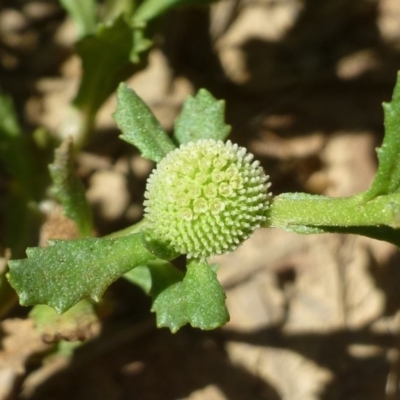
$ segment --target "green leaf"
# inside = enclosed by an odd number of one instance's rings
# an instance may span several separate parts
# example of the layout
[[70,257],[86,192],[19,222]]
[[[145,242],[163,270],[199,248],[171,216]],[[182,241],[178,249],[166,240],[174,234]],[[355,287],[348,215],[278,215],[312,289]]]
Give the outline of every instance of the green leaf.
[[124,277],[141,288],[148,294],[153,296],[153,304],[152,311],[156,312],[157,316],[157,326],[168,326],[174,333],[182,326],[189,322],[187,314],[186,302],[182,295],[184,274],[167,261],[161,260],[150,261],[146,266],[140,266],[126,273]]
[[158,328],[167,327],[174,333],[178,331],[183,326],[190,322],[190,320],[187,309],[185,294],[184,284],[183,282],[179,282],[172,285],[167,288],[157,296],[154,299],[152,307],[152,311],[156,313],[156,320]]
[[151,272],[148,266],[139,266],[124,274],[123,277],[132,283],[136,285],[142,289],[146,294],[150,294],[151,287],[152,283],[152,279]]
[[96,0],[60,0],[61,5],[64,7],[76,24],[79,38],[89,35],[94,33],[96,29]]
[[400,71],[397,76],[397,82],[395,86],[391,103],[383,103],[384,112],[385,134],[382,146],[377,149],[379,164],[377,173],[370,189],[365,195],[365,200],[369,200],[378,196],[387,194],[400,193]]
[[0,92],[0,159],[7,169],[17,181],[25,195],[30,196],[34,193],[31,165],[32,161],[29,155],[26,142],[22,134],[14,107],[13,103],[10,97]]
[[0,92],[0,130],[2,137],[17,137],[21,135],[21,132],[16,114],[13,103],[10,97],[5,94]]
[[231,129],[229,125],[225,124],[225,102],[222,100],[216,100],[206,89],[200,89],[195,97],[189,97],[185,102],[181,113],[178,117],[175,123],[175,128],[174,139],[180,144],[186,143],[202,139],[206,139],[225,140],[229,134]]
[[164,13],[168,10],[174,7],[182,5],[206,5],[217,0],[145,0],[138,8],[135,13],[134,16],[135,21],[148,21],[155,18]]
[[92,303],[86,300],[82,300],[76,304],[62,315],[57,314],[53,309],[45,305],[37,305],[31,310],[30,315],[34,320],[37,329],[46,343],[62,340],[73,341],[89,339],[93,336],[93,328],[98,323],[98,319]]
[[400,247],[400,107],[400,71],[395,85],[392,102],[383,104],[385,117],[385,136],[381,148],[377,149],[379,164],[377,173],[371,187],[367,192],[345,198],[333,198],[297,193],[286,193],[274,198],[268,211],[265,227],[279,227],[293,232],[307,234],[328,232],[358,234],[389,242]]
[[37,228],[40,221],[33,202],[38,199],[41,192],[42,186],[39,182],[45,174],[39,174],[38,171],[42,172],[37,161],[33,162],[33,149],[28,146],[27,138],[20,129],[13,103],[10,97],[0,92],[0,163],[2,168],[7,171],[10,176],[7,189],[7,195],[2,197],[3,207],[6,212],[0,225],[1,235],[4,239],[3,246],[10,248],[14,257],[22,255],[28,243],[32,243],[36,241]]
[[63,205],[65,215],[76,223],[81,236],[91,236],[93,228],[92,223],[92,216],[90,207],[85,195],[85,189],[82,183],[75,173],[74,162],[74,152],[72,139],[70,136],[61,144],[59,148],[55,150],[55,158],[53,163],[49,165],[50,174],[53,182],[51,190],[57,199]]
[[169,262],[164,260],[154,260],[156,261],[151,261],[145,266],[140,266],[133,269],[124,274],[124,278],[137,285],[147,294],[157,295],[173,284],[182,280],[184,275]]
[[154,298],[152,310],[157,313],[157,326],[170,328],[172,332],[176,332],[179,328],[188,323],[195,327],[208,330],[213,329],[226,323],[229,317],[225,304],[225,295],[216,277],[215,265],[210,266],[205,262],[193,261],[189,263],[187,272],[185,276],[171,264],[167,261],[157,260],[149,262],[146,266],[140,266],[126,273],[124,277],[142,288],[146,293],[151,294]]
[[145,25],[140,25],[133,28],[133,41],[134,45],[130,53],[130,58],[131,62],[137,64],[141,61],[141,57],[144,52],[151,48],[153,41],[145,37],[145,31],[144,33]]
[[157,325],[160,327],[168,327],[172,332],[176,332],[179,328],[188,323],[195,327],[206,330],[214,329],[226,323],[229,319],[229,315],[225,305],[225,294],[217,278],[215,273],[205,261],[193,260],[188,265],[187,273],[182,281],[172,284],[155,297],[153,304],[152,310],[157,313]]
[[98,301],[108,286],[122,275],[137,266],[145,265],[155,257],[143,247],[140,232],[132,235],[112,239],[90,238],[71,240],[49,240],[49,246],[44,248],[27,248],[27,259],[9,261],[10,271],[8,275],[9,281],[19,295],[21,305],[47,304],[59,313],[65,312],[80,300],[88,298]]
[[210,330],[222,325],[229,321],[229,315],[225,305],[225,293],[217,278],[215,273],[206,262],[195,260],[189,263],[187,273],[184,279],[185,293],[190,324],[194,327]]
[[103,103],[115,90],[119,82],[125,79],[131,75],[133,71],[133,67],[129,56],[134,45],[132,29],[121,16],[109,25],[99,24],[95,35],[85,37],[77,43],[76,50],[82,60],[83,71],[83,75],[79,91],[74,103],[79,109],[84,110],[88,113],[89,118],[92,118]]
[[137,147],[145,158],[158,162],[169,152],[175,149],[175,146],[170,138],[164,131],[161,126],[147,106],[136,93],[125,84],[120,83],[117,93],[117,108],[113,116],[118,126],[122,132],[121,139]]
[[135,3],[133,0],[104,0],[102,7],[102,16],[103,21],[113,20],[123,14],[126,18],[130,18],[133,14]]

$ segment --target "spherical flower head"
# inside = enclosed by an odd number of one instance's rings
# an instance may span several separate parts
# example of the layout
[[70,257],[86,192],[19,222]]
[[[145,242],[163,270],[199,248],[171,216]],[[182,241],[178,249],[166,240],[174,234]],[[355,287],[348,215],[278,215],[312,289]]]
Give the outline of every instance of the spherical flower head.
[[205,258],[234,250],[258,228],[265,219],[265,212],[269,206],[268,179],[258,161],[253,161],[253,155],[248,153],[246,149],[230,142],[225,142],[205,139],[185,144],[167,154],[159,163],[148,179],[145,195],[145,216],[148,220],[155,235],[179,253],[186,254],[190,258]]

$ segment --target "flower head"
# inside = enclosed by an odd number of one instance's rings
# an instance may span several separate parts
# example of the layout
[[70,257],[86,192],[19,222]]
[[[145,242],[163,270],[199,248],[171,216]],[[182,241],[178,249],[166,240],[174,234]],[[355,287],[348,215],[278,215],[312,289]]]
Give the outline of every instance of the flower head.
[[247,152],[246,149],[230,142],[225,142],[205,139],[185,144],[167,154],[159,163],[148,179],[145,195],[145,215],[150,223],[155,235],[168,244],[178,252],[194,258],[204,258],[234,250],[258,228],[265,219],[265,212],[269,205],[268,179],[258,161],[253,161],[253,155]]

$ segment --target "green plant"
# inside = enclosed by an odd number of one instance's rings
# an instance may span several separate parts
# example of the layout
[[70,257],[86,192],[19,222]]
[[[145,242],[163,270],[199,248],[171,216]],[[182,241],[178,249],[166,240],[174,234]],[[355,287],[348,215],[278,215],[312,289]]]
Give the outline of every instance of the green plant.
[[[216,266],[208,264],[206,258],[211,255],[233,250],[259,226],[266,228],[280,228],[303,234],[331,232],[359,234],[400,245],[400,78],[399,74],[392,101],[384,105],[386,133],[382,146],[378,149],[379,167],[371,188],[365,192],[346,198],[332,198],[301,193],[287,193],[271,198],[268,192],[267,179],[259,165],[246,151],[228,142],[224,144],[230,128],[223,122],[224,103],[214,99],[210,93],[203,89],[194,97],[187,99],[176,122],[173,139],[167,135],[142,100],[123,83],[118,88],[118,105],[114,117],[122,133],[121,138],[139,149],[143,156],[159,164],[148,180],[146,196],[146,217],[141,223],[104,238],[86,238],[68,241],[52,240],[47,248],[28,248],[27,259],[9,261],[9,281],[17,291],[22,305],[47,304],[62,313],[86,297],[98,300],[108,285],[122,275],[138,285],[153,296],[153,311],[157,312],[157,326],[167,326],[174,332],[187,323],[202,329],[212,329],[225,323],[229,317],[225,305],[225,295],[216,277]],[[175,268],[171,261],[184,252],[188,257],[187,269],[185,273]],[[69,190],[68,180],[64,189]]]
[[[8,257],[19,258],[24,256],[26,247],[37,245],[40,230],[44,217],[41,204],[50,197],[52,201],[57,201],[63,206],[65,215],[75,222],[80,238],[92,235],[93,227],[91,212],[85,197],[84,188],[74,171],[75,155],[90,141],[98,110],[111,94],[115,92],[119,82],[134,74],[146,65],[148,51],[152,45],[152,38],[160,25],[158,21],[169,10],[175,7],[196,4],[203,6],[209,4],[212,0],[109,0],[100,2],[95,0],[60,0],[61,4],[74,21],[77,28],[77,40],[75,44],[75,52],[81,62],[82,73],[77,92],[59,129],[54,132],[48,132],[42,127],[38,127],[31,136],[21,129],[11,98],[0,91],[0,159],[2,172],[6,172],[4,182],[7,190],[1,192],[0,209],[2,223],[0,227],[1,244],[0,297],[0,318],[19,300],[5,277],[6,269],[3,265]],[[88,308],[93,306],[88,302]]]
[[151,36],[154,31],[153,21],[169,10],[177,6],[195,4],[206,5],[214,0],[146,0],[142,1],[128,0],[107,0],[100,9],[96,0],[88,0],[84,2],[77,0],[59,0],[75,21],[78,33],[78,40],[76,44],[76,53],[81,59],[83,73],[79,88],[68,115],[59,133],[60,137],[73,136],[76,147],[81,148],[89,139],[97,112],[101,106],[110,95],[115,92],[118,83],[140,70],[145,65],[148,51],[152,45]]

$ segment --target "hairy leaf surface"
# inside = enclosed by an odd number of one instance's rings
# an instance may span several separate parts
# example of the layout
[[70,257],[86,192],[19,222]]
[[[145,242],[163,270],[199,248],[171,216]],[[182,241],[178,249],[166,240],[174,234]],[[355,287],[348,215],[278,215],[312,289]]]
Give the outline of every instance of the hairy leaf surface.
[[377,149],[379,164],[377,173],[370,189],[365,195],[365,199],[368,200],[381,195],[386,195],[396,193],[400,193],[400,71],[397,77],[397,82],[395,86],[391,103],[383,103],[384,113],[385,134],[382,146]]
[[229,315],[225,305],[225,294],[213,270],[206,262],[194,260],[188,264],[187,272],[182,281],[173,284],[161,292],[155,297],[152,309],[157,313],[157,325],[160,327],[168,327],[172,332],[176,332],[179,328],[188,323],[192,326],[206,330],[214,329],[226,323],[229,319]]
[[53,184],[51,189],[56,198],[60,201],[64,208],[65,215],[76,223],[81,236],[90,236],[92,233],[92,216],[90,207],[85,195],[85,188],[75,172],[73,146],[72,140],[69,136],[55,151],[55,158],[53,163],[49,165],[50,174],[52,178]]
[[225,140],[230,132],[230,126],[225,123],[225,101],[221,100],[216,100],[206,89],[200,89],[195,97],[189,97],[185,102],[181,113],[176,120],[174,136],[175,140],[180,144],[201,139]]
[[9,262],[10,271],[7,277],[18,294],[22,305],[46,304],[53,308],[59,313],[65,312],[80,300],[88,298],[98,301],[108,286],[122,275],[136,266],[144,265],[155,257],[143,247],[140,233],[113,239],[90,238],[73,240],[51,240],[48,247],[42,248],[36,247],[27,249],[28,259],[14,260]]
[[148,107],[138,95],[124,83],[120,83],[117,94],[117,108],[113,116],[118,126],[122,132],[121,139],[137,147],[141,152],[143,157],[158,162],[169,152],[175,149],[175,146],[169,137]]

